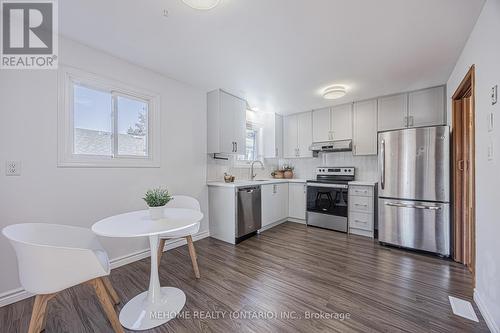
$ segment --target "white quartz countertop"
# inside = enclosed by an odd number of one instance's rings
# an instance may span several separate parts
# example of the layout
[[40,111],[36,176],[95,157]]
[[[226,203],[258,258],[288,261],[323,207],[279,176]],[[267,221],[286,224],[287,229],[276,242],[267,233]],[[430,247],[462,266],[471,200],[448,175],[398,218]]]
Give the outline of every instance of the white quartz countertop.
[[207,182],[207,186],[230,187],[235,188],[239,187],[250,186],[270,184],[283,183],[306,183],[307,179],[259,179],[254,181],[246,180],[237,180],[233,183],[226,183],[223,181],[211,181]]
[[352,181],[347,184],[355,186],[357,185],[360,186],[376,186],[377,184],[377,182],[375,181]]

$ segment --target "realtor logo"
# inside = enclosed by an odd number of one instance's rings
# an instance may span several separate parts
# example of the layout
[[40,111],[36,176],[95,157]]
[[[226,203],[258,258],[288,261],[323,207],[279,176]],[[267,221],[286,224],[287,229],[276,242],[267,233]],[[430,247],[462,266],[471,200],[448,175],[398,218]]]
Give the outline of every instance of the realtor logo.
[[56,0],[44,0],[25,2],[26,1],[5,0],[1,0],[2,18],[2,28],[1,57],[0,68],[5,69],[57,69],[57,48],[58,44],[57,33],[57,5]]

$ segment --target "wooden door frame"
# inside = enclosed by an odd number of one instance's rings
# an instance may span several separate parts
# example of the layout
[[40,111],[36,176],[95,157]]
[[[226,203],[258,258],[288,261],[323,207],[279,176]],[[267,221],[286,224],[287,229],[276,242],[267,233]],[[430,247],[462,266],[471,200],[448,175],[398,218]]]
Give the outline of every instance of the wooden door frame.
[[[457,107],[456,102],[461,100],[466,97],[471,97],[471,122],[470,129],[471,143],[469,155],[469,159],[470,164],[467,169],[471,179],[469,186],[466,190],[471,199],[472,208],[470,212],[471,228],[470,232],[471,252],[471,259],[469,268],[473,276],[475,286],[476,246],[476,240],[475,233],[476,219],[475,215],[476,207],[475,184],[475,102],[475,66],[472,65],[453,95],[451,103],[452,109],[452,141],[453,145],[452,154],[452,172],[453,194],[453,207],[455,208],[457,203],[457,198],[462,199],[462,193],[457,193],[457,183],[455,157],[455,139],[454,130],[457,126],[457,114],[462,113],[463,109]],[[456,241],[459,237],[458,232],[461,231],[457,227],[457,222],[455,218],[455,209],[453,210],[453,238],[454,250],[457,248]]]

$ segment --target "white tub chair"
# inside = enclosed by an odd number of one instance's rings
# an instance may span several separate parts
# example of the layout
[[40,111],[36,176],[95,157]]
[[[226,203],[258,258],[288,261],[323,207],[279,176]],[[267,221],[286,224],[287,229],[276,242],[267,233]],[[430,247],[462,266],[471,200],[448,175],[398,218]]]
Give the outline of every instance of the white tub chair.
[[[186,239],[191,259],[194,272],[197,279],[200,279],[200,274],[197,261],[197,257],[195,249],[192,238],[192,235],[196,234],[199,231],[200,223],[197,223],[196,225],[188,230],[183,230],[182,232],[172,233],[165,234],[160,236],[160,240],[158,250],[158,267],[160,264],[162,255],[164,250],[166,240],[173,239],[184,238]],[[173,196],[173,200],[168,203],[166,207],[171,208],[181,208],[192,209],[196,210],[201,211],[200,205],[198,201],[194,198],[188,196],[176,195],[178,196]]]
[[108,318],[115,332],[124,332],[114,308],[120,301],[108,278],[110,268],[107,254],[91,231],[83,228],[52,224],[29,223],[6,226],[2,231],[14,247],[17,257],[20,282],[25,290],[36,295],[28,333],[39,333],[45,329],[46,315],[48,303],[58,292],[85,282],[91,285],[94,289],[102,307]]

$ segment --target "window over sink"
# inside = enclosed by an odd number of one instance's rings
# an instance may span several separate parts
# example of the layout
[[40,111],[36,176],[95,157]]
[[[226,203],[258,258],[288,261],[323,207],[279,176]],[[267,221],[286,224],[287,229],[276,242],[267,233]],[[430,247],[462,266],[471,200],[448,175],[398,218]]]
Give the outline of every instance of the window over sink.
[[245,155],[238,155],[236,159],[236,166],[245,167],[250,165],[252,161],[257,160],[263,160],[262,147],[263,125],[258,121],[258,117],[256,117],[254,111],[248,110],[246,114],[246,124],[245,147]]

